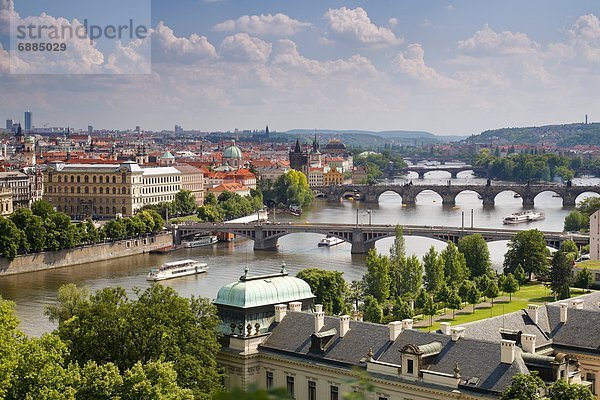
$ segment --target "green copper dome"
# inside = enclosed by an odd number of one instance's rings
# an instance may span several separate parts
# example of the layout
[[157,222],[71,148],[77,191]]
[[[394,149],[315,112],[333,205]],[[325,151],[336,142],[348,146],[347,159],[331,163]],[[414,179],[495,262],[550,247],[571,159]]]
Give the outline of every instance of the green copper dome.
[[241,149],[235,145],[234,141],[233,145],[225,149],[223,153],[222,157],[228,159],[242,159],[243,155]]
[[287,276],[287,273],[280,274],[251,277],[242,276],[239,281],[228,284],[220,289],[214,304],[246,309],[250,308],[268,305],[272,305],[307,299],[314,298],[309,285],[304,281],[298,278]]

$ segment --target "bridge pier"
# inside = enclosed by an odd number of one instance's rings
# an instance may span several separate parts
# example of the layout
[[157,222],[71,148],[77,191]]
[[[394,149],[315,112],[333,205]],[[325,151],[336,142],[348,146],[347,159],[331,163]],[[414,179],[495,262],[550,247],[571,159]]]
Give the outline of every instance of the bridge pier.
[[445,205],[455,205],[455,198],[456,198],[454,194],[443,194],[442,197],[442,204]]
[[364,202],[373,203],[377,203],[378,201],[378,196],[374,194],[362,194],[362,195],[360,200]]
[[525,206],[534,206],[534,196],[530,195],[522,195],[522,205]]
[[407,194],[406,194],[402,196],[402,204],[405,205],[415,205],[416,203],[416,196]]
[[494,206],[495,204],[495,196],[493,195],[484,195],[482,204],[484,206]]
[[418,178],[420,179],[424,179],[425,175],[426,172],[429,172],[427,171],[418,171]]
[[455,179],[459,176],[457,176],[459,171],[451,171],[451,178],[453,179]]
[[366,242],[364,237],[363,230],[359,228],[354,228],[352,231],[352,239],[351,254],[365,254],[371,249],[375,247],[375,241],[370,242]]
[[264,231],[262,226],[256,226],[255,229],[254,246],[254,250],[275,250],[277,247],[278,238],[276,237],[267,238]]
[[577,196],[570,194],[563,194],[562,196],[562,200],[563,206],[576,206],[576,198]]

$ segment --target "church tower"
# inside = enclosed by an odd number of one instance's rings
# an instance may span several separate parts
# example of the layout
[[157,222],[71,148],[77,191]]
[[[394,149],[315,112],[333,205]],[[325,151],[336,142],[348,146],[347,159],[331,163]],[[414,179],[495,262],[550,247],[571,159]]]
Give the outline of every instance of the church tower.
[[290,167],[295,170],[302,171],[304,170],[307,164],[307,155],[302,150],[298,139],[297,138],[293,151],[289,151],[289,157]]

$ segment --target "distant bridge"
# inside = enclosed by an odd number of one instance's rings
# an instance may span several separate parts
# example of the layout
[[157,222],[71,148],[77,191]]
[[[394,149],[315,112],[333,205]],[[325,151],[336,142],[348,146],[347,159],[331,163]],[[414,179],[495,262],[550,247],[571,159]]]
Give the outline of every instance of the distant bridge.
[[[254,240],[254,250],[268,250],[275,249],[279,238],[294,233],[314,233],[334,236],[352,244],[351,253],[356,254],[363,254],[374,247],[376,241],[385,238],[395,236],[395,226],[391,225],[318,224],[309,223],[303,224],[288,224],[282,223],[270,224],[188,223],[173,226],[175,242],[180,244],[182,239],[192,237],[197,233],[210,231],[215,232],[227,232]],[[505,240],[509,240],[521,230],[506,229],[467,228],[455,227],[408,225],[403,225],[403,235],[425,237],[457,243],[462,236],[479,233],[487,242]],[[589,244],[589,236],[562,232],[542,231],[549,247],[559,248],[562,242],[569,239],[574,240],[578,246]]]
[[442,171],[449,172],[452,179],[456,179],[458,177],[458,173],[466,171],[481,172],[485,172],[488,170],[486,168],[467,165],[453,166],[440,165],[431,167],[425,166],[408,166],[404,168],[400,169],[396,169],[389,172],[396,174],[406,174],[410,172],[413,172],[418,174],[419,179],[423,179],[427,173],[432,172],[438,171]]
[[523,206],[533,206],[536,196],[544,192],[553,192],[562,198],[563,206],[575,206],[577,197],[582,194],[588,192],[600,194],[600,186],[573,186],[548,184],[532,185],[505,184],[501,185],[495,184],[489,185],[457,184],[453,182],[449,185],[407,185],[390,184],[370,185],[344,185],[311,187],[317,197],[324,197],[330,200],[338,201],[348,194],[360,194],[360,199],[367,202],[377,202],[381,194],[390,191],[399,194],[402,198],[402,203],[406,205],[415,205],[417,195],[426,190],[433,191],[442,197],[442,205],[455,205],[457,195],[465,191],[471,191],[476,193],[482,198],[484,206],[494,206],[497,194],[507,191],[516,192],[521,197]]

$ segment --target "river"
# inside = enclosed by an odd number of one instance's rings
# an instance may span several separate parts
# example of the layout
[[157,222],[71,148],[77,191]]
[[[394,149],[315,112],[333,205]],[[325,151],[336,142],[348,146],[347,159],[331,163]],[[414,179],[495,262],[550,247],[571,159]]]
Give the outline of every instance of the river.
[[[228,243],[219,243],[211,247],[180,250],[166,255],[143,255],[46,271],[4,277],[0,277],[0,296],[15,302],[22,330],[31,335],[39,335],[55,328],[43,314],[46,306],[55,303],[57,288],[66,282],[88,287],[93,290],[120,285],[133,295],[133,288],[144,289],[151,284],[144,279],[150,267],[169,261],[197,257],[209,265],[209,273],[164,281],[160,284],[172,287],[185,296],[193,295],[214,298],[220,287],[238,279],[247,265],[251,274],[261,274],[279,271],[282,262],[287,263],[287,270],[292,274],[309,267],[341,271],[348,281],[361,278],[364,272],[365,255],[350,255],[350,244],[344,243],[330,248],[316,247],[321,235],[307,233],[290,235],[280,238],[277,251],[253,251],[253,241],[241,239]],[[509,192],[499,193],[494,207],[484,208],[475,193],[463,193],[457,197],[456,206],[442,206],[440,197],[432,192],[419,194],[416,206],[402,206],[401,199],[397,194],[388,192],[380,197],[379,203],[365,203],[350,201],[335,203],[318,200],[300,217],[277,217],[278,221],[294,220],[300,222],[356,223],[357,211],[360,224],[380,224],[410,224],[460,226],[463,211],[465,216],[465,226],[471,226],[471,210],[475,227],[502,228],[502,217],[522,210],[521,200]],[[562,231],[564,218],[572,208],[562,208],[562,200],[545,191],[537,197],[534,209],[542,211],[547,215],[545,220],[510,227],[522,229],[538,228],[544,230]],[[446,244],[432,239],[417,237],[406,237],[407,253],[422,256],[432,244],[440,251]],[[500,270],[507,242],[489,243],[494,268]],[[408,177],[414,184],[425,183],[445,184],[450,173],[432,172],[423,180],[418,180],[416,174]],[[474,178],[469,172],[463,172],[452,182],[485,184],[485,179]],[[376,248],[386,254],[394,239],[388,238],[376,242]],[[600,184],[599,178],[574,179],[574,184]],[[587,194],[583,194],[577,200],[583,199]],[[407,180],[396,180],[403,184]]]

